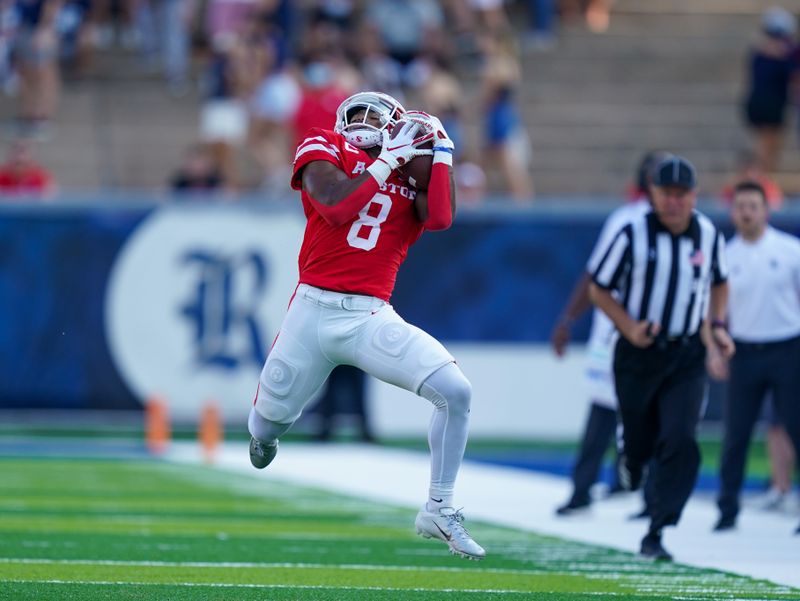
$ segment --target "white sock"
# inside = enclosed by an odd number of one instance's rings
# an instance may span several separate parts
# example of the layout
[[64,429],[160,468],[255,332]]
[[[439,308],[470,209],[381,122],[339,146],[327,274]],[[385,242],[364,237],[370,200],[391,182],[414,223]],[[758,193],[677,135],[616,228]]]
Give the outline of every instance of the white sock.
[[426,510],[433,513],[437,513],[441,508],[448,507],[453,507],[453,494],[445,494],[435,491],[431,491],[426,505]]

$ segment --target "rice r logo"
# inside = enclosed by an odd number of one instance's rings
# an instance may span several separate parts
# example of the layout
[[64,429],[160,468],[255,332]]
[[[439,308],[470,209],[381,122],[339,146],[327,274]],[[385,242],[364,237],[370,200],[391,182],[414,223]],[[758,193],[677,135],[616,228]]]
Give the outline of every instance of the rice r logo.
[[211,398],[217,401],[226,419],[245,419],[270,342],[277,332],[297,280],[297,256],[305,227],[301,216],[233,207],[175,205],[156,210],[132,232],[116,259],[107,285],[105,323],[109,352],[122,379],[142,402],[156,394],[166,399],[172,418],[196,420],[201,405]]

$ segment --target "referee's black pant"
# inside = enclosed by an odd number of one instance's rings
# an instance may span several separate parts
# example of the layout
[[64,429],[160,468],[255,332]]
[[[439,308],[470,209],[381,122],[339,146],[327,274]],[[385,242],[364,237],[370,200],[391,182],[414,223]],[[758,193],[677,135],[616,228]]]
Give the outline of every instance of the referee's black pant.
[[584,431],[578,457],[574,467],[572,476],[573,484],[573,492],[571,502],[579,504],[587,504],[591,502],[590,489],[597,480],[601,469],[604,456],[614,437],[617,424],[617,414],[616,410],[592,402],[590,411]]
[[651,458],[654,464],[650,513],[651,519],[650,532],[660,532],[663,527],[677,524],[696,481],[700,463],[700,453],[696,438],[696,427],[700,417],[706,381],[705,362],[705,348],[697,335],[676,340],[658,340],[646,349],[637,348],[621,337],[617,344],[614,359],[614,372],[622,427],[624,462],[632,473],[640,473]]
[[796,452],[800,451],[800,336],[789,340],[767,343],[749,343],[736,341],[736,353],[730,363],[730,376],[724,414],[724,437],[720,476],[721,485],[718,503],[722,518],[735,519],[740,509],[739,496],[742,485],[748,448],[754,427],[758,419],[763,401],[767,392],[772,392],[775,411],[792,441]]

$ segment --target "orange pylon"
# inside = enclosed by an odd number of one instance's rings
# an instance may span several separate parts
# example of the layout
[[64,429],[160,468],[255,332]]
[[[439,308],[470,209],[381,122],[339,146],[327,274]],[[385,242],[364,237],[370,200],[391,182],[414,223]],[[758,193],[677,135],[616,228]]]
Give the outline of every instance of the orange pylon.
[[221,417],[217,405],[214,401],[207,402],[202,411],[198,427],[198,439],[201,446],[206,463],[213,463],[215,458],[216,452],[223,439],[224,433]]
[[171,431],[168,412],[166,404],[163,398],[155,395],[146,401],[145,412],[145,439],[148,450],[152,453],[156,454],[160,454],[166,451],[171,439]]

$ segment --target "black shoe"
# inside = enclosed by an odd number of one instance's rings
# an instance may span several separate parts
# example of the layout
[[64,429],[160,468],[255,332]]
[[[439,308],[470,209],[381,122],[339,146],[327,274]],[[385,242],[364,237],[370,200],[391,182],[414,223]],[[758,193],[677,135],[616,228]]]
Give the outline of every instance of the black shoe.
[[649,533],[642,539],[641,543],[640,554],[645,557],[658,561],[672,561],[673,558],[671,554],[665,550],[661,543],[661,534]]
[[278,439],[269,444],[266,444],[252,437],[249,448],[250,462],[256,469],[263,469],[271,463],[277,454],[278,446]]
[[644,507],[641,511],[628,516],[629,521],[630,520],[649,519],[651,516],[651,512],[648,507]]
[[729,516],[721,516],[713,528],[713,532],[721,532],[733,530],[736,526],[736,518]]
[[580,512],[585,511],[590,507],[590,500],[577,500],[573,498],[567,503],[557,508],[556,515],[563,516],[573,515]]

